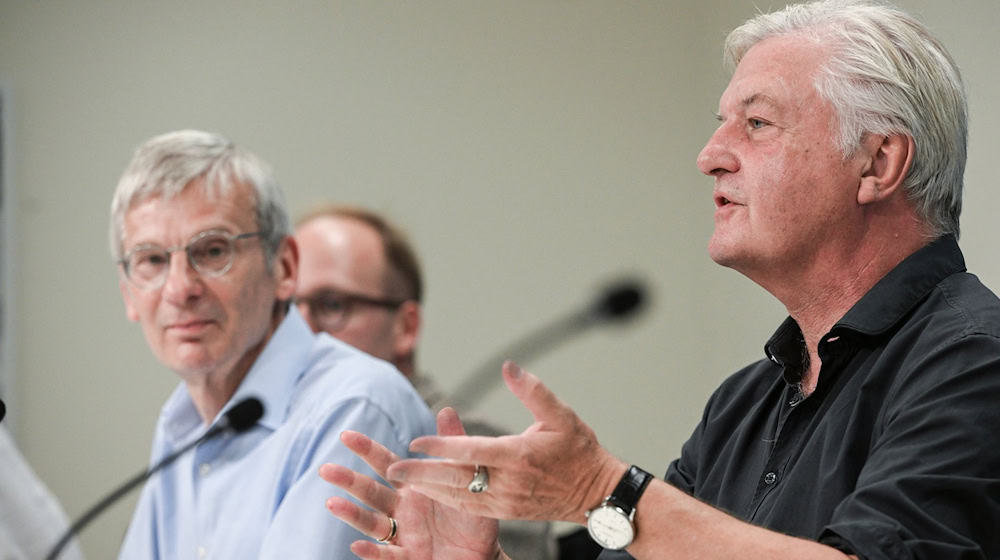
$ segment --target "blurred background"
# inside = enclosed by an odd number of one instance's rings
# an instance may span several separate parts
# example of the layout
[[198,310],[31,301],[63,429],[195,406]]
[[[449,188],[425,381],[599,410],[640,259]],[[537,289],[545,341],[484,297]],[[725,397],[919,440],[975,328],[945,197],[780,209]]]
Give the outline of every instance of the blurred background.
[[[73,519],[112,487],[146,465],[155,417],[178,378],[154,360],[138,327],[126,321],[106,238],[111,191],[135,147],[150,136],[183,127],[221,132],[273,164],[294,216],[328,200],[360,204],[385,213],[408,230],[422,257],[426,278],[425,333],[417,363],[446,389],[455,387],[490,355],[525,332],[585,305],[609,282],[626,275],[645,279],[651,291],[649,308],[628,324],[591,330],[527,365],[578,411],[615,454],[661,474],[699,418],[703,404],[715,386],[738,367],[763,356],[762,345],[786,314],[781,306],[752,282],[711,262],[705,248],[712,226],[711,180],[698,173],[694,158],[715,127],[714,113],[728,77],[720,58],[726,32],[760,10],[771,11],[785,2],[764,0],[578,0],[268,1],[0,0],[0,93],[3,113],[2,274],[3,316],[0,392],[9,408],[5,421],[28,459]],[[941,36],[964,71],[971,105],[971,137],[962,243],[970,269],[1000,289],[1000,261],[994,256],[1000,202],[990,161],[1000,152],[1000,81],[998,75],[1000,3],[993,0],[900,0]],[[81,541],[88,558],[113,558],[134,506],[135,494],[87,528]],[[516,432],[530,424],[530,417],[500,383],[474,410]]]

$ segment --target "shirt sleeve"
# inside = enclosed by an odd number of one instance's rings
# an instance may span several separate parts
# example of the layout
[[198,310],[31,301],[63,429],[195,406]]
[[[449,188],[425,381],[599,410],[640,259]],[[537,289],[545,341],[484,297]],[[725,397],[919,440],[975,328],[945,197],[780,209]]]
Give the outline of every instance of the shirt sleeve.
[[890,395],[885,412],[876,418],[871,453],[857,481],[856,490],[840,503],[819,541],[866,560],[889,560],[919,558],[946,560],[1000,558],[1000,440],[1000,343],[994,336],[970,335],[942,345],[919,360]]
[[362,432],[400,456],[408,456],[408,444],[413,438],[433,431],[425,424],[397,423],[394,418],[413,418],[430,417],[426,411],[409,410],[404,403],[390,415],[367,399],[357,398],[345,402],[327,414],[315,430],[309,441],[302,442],[301,459],[290,462],[288,466],[291,483],[276,510],[264,536],[259,558],[270,560],[293,558],[304,560],[348,556],[350,543],[366,537],[328,512],[325,507],[325,500],[332,495],[351,496],[321,479],[318,474],[319,466],[327,462],[339,464],[379,480],[370,467],[340,442],[339,437],[344,430],[353,430]]

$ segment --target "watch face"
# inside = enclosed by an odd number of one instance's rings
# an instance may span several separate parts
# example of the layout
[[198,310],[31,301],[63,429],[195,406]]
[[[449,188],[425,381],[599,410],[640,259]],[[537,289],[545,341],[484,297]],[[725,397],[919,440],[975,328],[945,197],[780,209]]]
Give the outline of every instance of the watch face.
[[587,523],[588,531],[593,539],[604,548],[615,550],[623,549],[632,542],[634,534],[632,523],[626,514],[620,509],[613,506],[605,505],[592,510],[589,514]]

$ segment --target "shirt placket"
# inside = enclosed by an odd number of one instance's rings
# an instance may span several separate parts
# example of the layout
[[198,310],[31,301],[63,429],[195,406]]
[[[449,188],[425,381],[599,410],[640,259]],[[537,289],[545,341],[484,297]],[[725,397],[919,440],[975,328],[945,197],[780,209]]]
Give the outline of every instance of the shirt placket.
[[213,476],[218,456],[218,452],[216,442],[209,441],[197,447],[192,465],[192,485],[197,523],[194,529],[195,539],[194,559],[207,560],[213,558],[213,540],[217,520],[216,509],[213,497],[216,493],[212,490],[217,478]]
[[809,422],[815,410],[814,399],[802,399],[795,388],[790,387],[784,392],[781,404],[780,417],[767,460],[759,476],[753,498],[749,506],[749,519],[753,520],[758,513],[763,502],[779,485],[789,458],[801,436],[802,431]]
[[819,354],[822,364],[816,391],[808,397],[803,397],[797,387],[789,386],[786,390],[780,406],[779,420],[768,459],[758,479],[758,483],[749,509],[751,513],[749,520],[755,519],[763,503],[779,485],[792,458],[800,453],[806,436],[805,431],[815,424],[816,416],[829,385],[846,363],[847,356],[846,345],[839,337],[827,335],[819,349]]

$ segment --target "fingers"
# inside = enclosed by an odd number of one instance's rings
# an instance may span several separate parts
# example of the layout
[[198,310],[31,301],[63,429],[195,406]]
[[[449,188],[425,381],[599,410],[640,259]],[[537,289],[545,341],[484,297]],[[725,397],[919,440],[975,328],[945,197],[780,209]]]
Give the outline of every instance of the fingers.
[[360,558],[367,560],[404,560],[408,558],[407,552],[401,547],[390,545],[380,545],[367,541],[355,541],[350,547],[351,552]]
[[397,496],[394,490],[381,484],[369,477],[355,472],[341,465],[328,463],[321,466],[319,474],[326,481],[344,490],[368,506],[382,512],[390,512],[395,510]]
[[402,483],[417,483],[455,487],[465,489],[473,478],[475,469],[472,465],[445,460],[423,459],[409,459],[400,461],[392,465],[387,474],[393,482]]
[[559,428],[571,426],[576,419],[576,414],[564,403],[536,376],[523,370],[514,361],[508,360],[503,363],[502,369],[505,382],[510,390],[524,405],[532,414],[537,422],[541,422],[551,429],[559,430]]
[[380,512],[365,509],[345,498],[335,496],[327,499],[326,506],[331,513],[364,534],[374,539],[384,538],[391,531],[391,523],[387,515]]
[[380,476],[384,478],[388,466],[399,459],[396,455],[380,444],[361,433],[349,430],[341,433],[340,439],[348,448],[363,460]]
[[438,435],[442,436],[465,435],[465,431],[456,411],[450,407],[445,407],[437,415],[437,423]]
[[511,518],[504,511],[498,510],[492,506],[489,499],[483,499],[482,495],[470,494],[466,488],[459,488],[436,485],[420,485],[411,487],[413,490],[439,503],[461,511],[483,517],[496,519]]
[[[436,457],[451,459],[457,462],[465,463],[465,469],[470,469],[469,465],[481,464],[491,466],[503,465],[519,455],[516,448],[517,440],[511,436],[492,437],[484,436],[423,436],[412,440],[409,450]],[[399,473],[397,469],[393,468],[401,462],[408,464],[409,460],[404,460],[393,464],[388,470],[389,473]],[[390,474],[390,480],[401,480],[391,478],[398,474]]]

